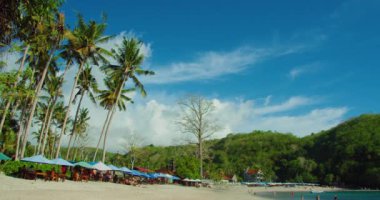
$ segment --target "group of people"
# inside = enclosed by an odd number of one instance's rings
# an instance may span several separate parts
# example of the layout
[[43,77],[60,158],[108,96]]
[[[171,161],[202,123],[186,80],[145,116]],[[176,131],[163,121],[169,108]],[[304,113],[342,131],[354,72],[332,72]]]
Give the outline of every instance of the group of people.
[[75,181],[89,181],[87,180],[98,181],[108,182],[112,181],[114,176],[116,176],[113,172],[113,174],[109,171],[104,172],[96,170],[97,169],[88,169],[81,167],[72,167],[71,170],[71,179]]
[[78,166],[71,167],[63,166],[59,168],[53,167],[50,171],[43,172],[40,170],[36,170],[32,167],[34,166],[28,167],[24,166],[19,169],[18,175],[20,178],[31,179],[35,180],[38,176],[42,176],[39,174],[44,174],[42,178],[45,178],[45,180],[53,180],[57,181],[60,180],[64,181],[68,177],[74,181],[95,181],[110,182],[129,185],[136,186],[142,184],[163,184],[168,183],[168,180],[164,178],[149,179],[137,176],[128,175],[123,173],[122,176],[118,175],[115,171],[102,171],[94,169],[89,169]]

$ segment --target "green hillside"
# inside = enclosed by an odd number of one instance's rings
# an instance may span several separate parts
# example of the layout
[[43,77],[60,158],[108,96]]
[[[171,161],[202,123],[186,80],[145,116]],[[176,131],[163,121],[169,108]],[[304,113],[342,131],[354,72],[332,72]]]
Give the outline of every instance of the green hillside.
[[[223,176],[236,174],[241,179],[245,170],[249,168],[261,169],[265,175],[265,180],[274,181],[318,182],[324,184],[334,184],[359,187],[380,187],[380,115],[363,115],[345,122],[332,129],[308,136],[303,138],[299,138],[293,135],[266,131],[256,131],[248,133],[229,134],[226,138],[208,141],[206,154],[205,165],[206,174],[211,178],[217,179]],[[136,155],[135,165],[155,169],[165,168],[174,164],[178,175],[185,177],[198,178],[198,168],[199,162],[196,158],[196,147],[191,145],[164,147],[158,147],[151,145],[139,149]],[[109,158],[117,164],[130,166],[130,156],[115,155]]]

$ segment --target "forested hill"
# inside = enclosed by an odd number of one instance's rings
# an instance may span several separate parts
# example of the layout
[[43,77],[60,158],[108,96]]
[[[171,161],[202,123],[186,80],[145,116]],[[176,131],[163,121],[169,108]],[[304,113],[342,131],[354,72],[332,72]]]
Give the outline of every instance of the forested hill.
[[[266,181],[318,182],[324,184],[335,184],[358,187],[380,187],[380,115],[362,115],[362,116],[349,120],[332,129],[308,136],[303,138],[299,138],[291,134],[287,134],[264,131],[256,131],[249,133],[230,134],[224,138],[207,142],[205,165],[206,174],[211,178],[219,178],[225,175],[237,174],[242,179],[244,171],[248,168],[260,169],[264,172]],[[179,176],[198,178],[198,161],[195,156],[195,147],[191,145],[164,147],[156,147],[152,145],[140,148],[136,156],[136,164],[154,169],[163,168],[173,162]],[[113,158],[115,162],[128,162],[130,157],[120,156],[123,160]]]
[[317,169],[315,169],[315,175],[318,177],[324,177],[326,182],[330,182],[334,181],[350,185],[380,187],[380,115],[370,115],[368,114],[349,120],[330,130],[322,132],[318,134],[306,137],[302,139],[304,143],[304,147],[309,157],[319,164]]

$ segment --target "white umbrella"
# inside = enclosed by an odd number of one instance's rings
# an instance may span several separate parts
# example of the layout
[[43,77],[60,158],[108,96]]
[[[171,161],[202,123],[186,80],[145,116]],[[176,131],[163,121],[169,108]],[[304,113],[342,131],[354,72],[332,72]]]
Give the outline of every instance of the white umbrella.
[[100,161],[98,162],[92,166],[93,168],[101,171],[108,171],[112,170],[112,169]]

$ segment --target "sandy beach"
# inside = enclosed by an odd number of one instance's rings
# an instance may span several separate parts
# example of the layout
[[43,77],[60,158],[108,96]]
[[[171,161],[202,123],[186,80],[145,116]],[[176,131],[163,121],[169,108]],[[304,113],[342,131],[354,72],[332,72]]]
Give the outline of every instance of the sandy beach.
[[[303,187],[292,188],[278,187],[273,188],[255,187],[248,187],[239,185],[233,186],[215,186],[212,188],[201,188],[187,187],[176,185],[153,185],[131,186],[111,183],[93,182],[75,182],[71,181],[59,182],[46,182],[42,180],[36,180],[38,181],[20,179],[7,176],[0,174],[0,200],[17,200],[21,199],[36,200],[46,200],[50,199],[61,200],[71,199],[92,200],[108,199],[117,200],[121,199],[150,200],[150,199],[159,200],[184,199],[182,200],[205,199],[231,200],[264,199],[252,194],[254,193],[279,191],[309,191],[311,188]],[[315,190],[334,190],[330,188],[324,188],[314,187]]]

